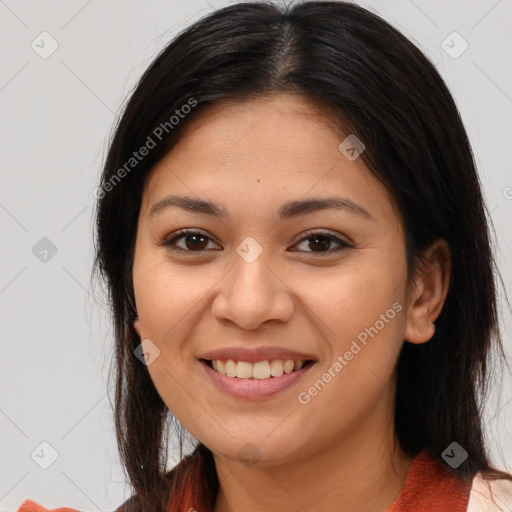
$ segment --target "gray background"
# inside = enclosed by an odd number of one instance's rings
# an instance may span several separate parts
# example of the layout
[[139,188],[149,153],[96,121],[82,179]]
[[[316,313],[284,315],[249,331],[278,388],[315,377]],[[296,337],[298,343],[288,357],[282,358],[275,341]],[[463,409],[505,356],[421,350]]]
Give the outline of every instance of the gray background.
[[[0,510],[15,511],[24,499],[31,497],[47,507],[68,506],[83,510],[112,510],[129,495],[117,456],[106,379],[112,353],[111,324],[99,290],[90,288],[89,279],[93,253],[92,228],[93,196],[110,133],[121,106],[144,69],[175,33],[212,9],[233,3],[213,0],[90,1],[0,1],[0,39],[1,177],[0,196],[1,256],[0,297],[2,352],[0,359]],[[455,96],[470,137],[497,235],[498,258],[508,292],[511,296],[512,227],[512,181],[510,148],[512,103],[511,32],[512,4],[511,0],[445,1],[410,0],[374,1],[360,2],[398,27],[430,56]],[[494,385],[485,419],[494,461],[512,471],[512,381],[508,372]],[[503,312],[504,339],[510,355],[512,319],[509,312]],[[455,30],[469,43],[468,49],[455,59],[442,48],[451,45],[451,54],[461,52],[463,41],[451,35]],[[51,50],[52,40],[41,32],[47,31],[58,44],[57,50],[45,59],[31,47],[32,42],[40,52]],[[40,466],[52,461],[53,449],[57,458],[46,470]],[[58,251],[53,253],[43,236],[49,239]]]

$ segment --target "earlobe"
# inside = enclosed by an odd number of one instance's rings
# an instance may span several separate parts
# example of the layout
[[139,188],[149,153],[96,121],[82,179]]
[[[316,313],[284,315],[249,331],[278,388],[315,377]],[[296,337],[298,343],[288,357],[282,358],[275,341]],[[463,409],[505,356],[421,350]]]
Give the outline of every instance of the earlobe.
[[407,322],[404,336],[405,340],[415,344],[425,343],[433,337],[435,332],[435,319],[440,315],[449,289],[451,270],[451,256],[448,244],[444,239],[439,239],[426,251],[422,260],[422,269],[418,274],[415,287],[412,292],[407,314]]
[[134,320],[133,325],[136,331],[140,338],[141,335],[140,328],[140,321],[137,316],[137,318]]
[[424,343],[430,340],[433,336],[435,332],[435,323],[431,320],[427,320],[420,323],[420,322],[411,323],[408,319],[404,339],[414,344],[419,344]]

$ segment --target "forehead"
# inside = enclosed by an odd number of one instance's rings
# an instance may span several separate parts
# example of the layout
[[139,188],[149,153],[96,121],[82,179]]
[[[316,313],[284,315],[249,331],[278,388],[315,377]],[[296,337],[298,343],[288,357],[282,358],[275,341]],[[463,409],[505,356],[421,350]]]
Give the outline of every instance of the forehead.
[[145,207],[150,208],[153,203],[168,194],[177,193],[209,198],[223,204],[238,203],[239,208],[254,208],[270,203],[276,206],[285,195],[290,200],[310,195],[317,196],[339,194],[359,202],[366,202],[377,216],[390,215],[391,199],[386,189],[367,168],[361,158],[350,160],[340,151],[339,146],[348,137],[338,122],[323,109],[299,96],[281,95],[254,101],[223,103],[208,107],[186,124],[176,145],[152,171],[146,183],[145,196]]
[[[173,150],[175,160],[179,160],[181,152],[194,144],[194,152],[204,158],[241,158],[245,159],[256,158],[263,153],[272,152],[275,159],[279,153],[288,153],[287,158],[296,157],[312,157],[321,158],[337,152],[338,143],[333,149],[332,142],[344,139],[344,134],[339,122],[323,108],[298,95],[282,94],[256,100],[244,101],[230,101],[208,106],[186,125],[177,144]],[[200,146],[205,146],[208,151],[202,151]]]

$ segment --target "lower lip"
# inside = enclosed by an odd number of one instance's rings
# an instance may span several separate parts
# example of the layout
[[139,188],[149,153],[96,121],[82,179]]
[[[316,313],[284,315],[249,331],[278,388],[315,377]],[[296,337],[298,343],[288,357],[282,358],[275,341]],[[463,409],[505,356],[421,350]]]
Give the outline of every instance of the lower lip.
[[233,397],[248,399],[261,399],[271,397],[294,385],[313,367],[315,363],[311,363],[300,370],[288,374],[284,374],[278,377],[271,377],[267,379],[243,379],[227,377],[214,370],[204,361],[200,360],[201,365],[217,387],[225,393]]

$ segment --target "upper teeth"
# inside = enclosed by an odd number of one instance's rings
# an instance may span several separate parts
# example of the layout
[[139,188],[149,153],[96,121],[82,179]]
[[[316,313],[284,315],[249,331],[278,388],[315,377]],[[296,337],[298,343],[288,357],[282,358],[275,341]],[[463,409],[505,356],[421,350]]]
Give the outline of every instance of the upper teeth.
[[266,360],[253,363],[243,361],[225,360],[212,360],[212,367],[221,374],[229,377],[244,378],[267,379],[271,377],[278,377],[285,373],[290,373],[301,369],[305,361],[281,360]]

